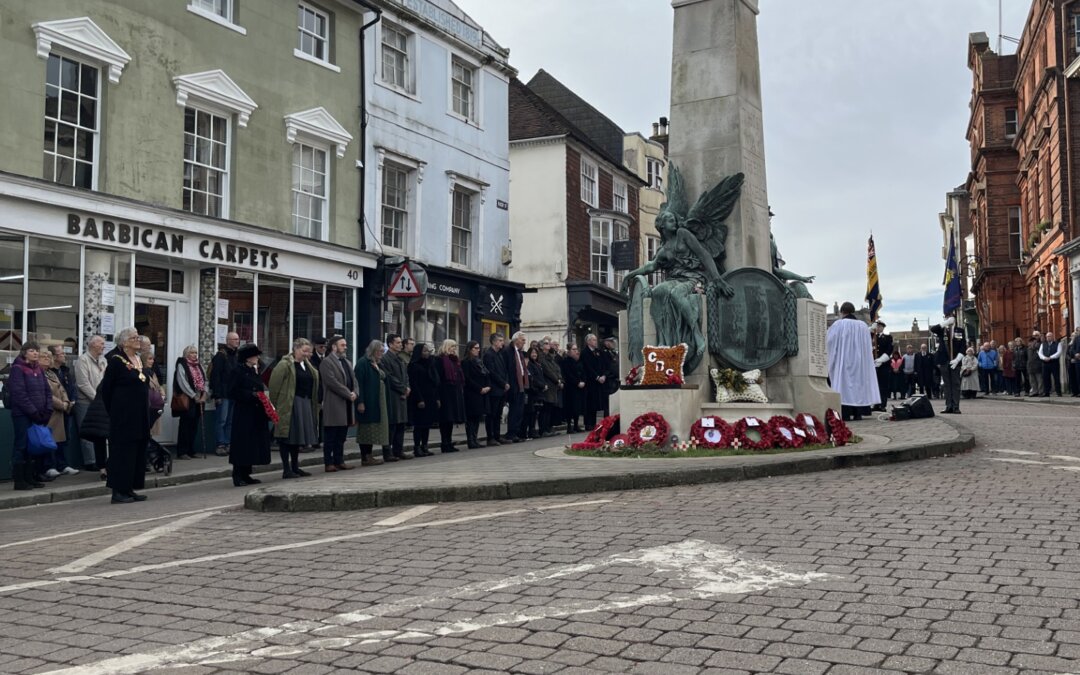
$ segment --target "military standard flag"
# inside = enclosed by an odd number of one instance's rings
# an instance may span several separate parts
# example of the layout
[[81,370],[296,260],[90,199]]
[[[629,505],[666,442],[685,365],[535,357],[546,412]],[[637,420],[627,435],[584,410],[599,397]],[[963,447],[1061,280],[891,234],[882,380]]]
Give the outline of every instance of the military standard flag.
[[955,242],[954,233],[950,232],[950,241],[944,279],[945,289],[943,303],[943,313],[946,317],[961,307],[962,297],[959,267]]
[[882,296],[880,291],[876,259],[876,253],[872,234],[869,239],[868,247],[867,270],[867,291],[865,297],[870,310],[870,318],[872,322],[878,319],[880,310],[883,306]]

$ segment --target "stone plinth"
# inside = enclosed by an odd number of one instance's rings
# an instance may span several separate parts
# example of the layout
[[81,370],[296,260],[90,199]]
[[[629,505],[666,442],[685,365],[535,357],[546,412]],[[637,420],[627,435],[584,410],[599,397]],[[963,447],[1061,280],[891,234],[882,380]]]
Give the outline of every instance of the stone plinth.
[[658,412],[670,423],[672,433],[678,435],[681,440],[687,438],[691,426],[701,413],[700,389],[692,385],[685,385],[681,388],[661,389],[624,389],[620,391],[620,429],[624,433],[635,418],[647,412]]
[[792,389],[792,403],[796,412],[809,412],[824,420],[824,412],[829,408],[840,410],[840,395],[830,388],[827,382],[828,373],[826,343],[827,322],[826,317],[827,308],[824,303],[806,299],[798,299],[797,305],[799,354],[788,359],[790,381]]

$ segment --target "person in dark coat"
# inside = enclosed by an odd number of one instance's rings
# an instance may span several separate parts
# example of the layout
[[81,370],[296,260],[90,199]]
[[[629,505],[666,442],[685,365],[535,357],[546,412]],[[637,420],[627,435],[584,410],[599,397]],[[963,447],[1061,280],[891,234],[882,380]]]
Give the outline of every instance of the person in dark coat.
[[506,393],[508,405],[507,440],[514,443],[521,442],[526,435],[525,426],[527,396],[530,386],[527,355],[525,351],[526,338],[524,332],[518,331],[512,337],[509,345],[503,350],[508,378],[509,388]]
[[139,334],[133,326],[119,332],[116,349],[108,354],[106,369],[98,389],[110,420],[108,470],[107,484],[112,490],[112,503],[129,503],[146,500],[146,496],[137,494],[135,490],[144,488],[146,461],[146,450],[150,437],[151,420],[148,379],[144,373],[139,353],[141,344]]
[[[387,337],[387,358],[380,361],[380,366],[385,376],[386,400],[389,428],[389,444],[383,448],[384,457],[391,456],[404,460],[418,456],[413,452],[404,452],[404,437],[408,419],[408,404],[409,384],[406,360],[400,357],[403,346],[403,339],[398,335],[390,333]],[[419,455],[421,457],[430,456],[430,453]]]
[[491,390],[491,380],[488,371],[480,357],[480,344],[475,341],[469,341],[466,346],[466,357],[461,365],[465,380],[464,400],[465,404],[467,448],[472,449],[481,447],[478,438],[479,423],[487,411],[487,396]]
[[12,472],[16,491],[43,487],[43,482],[36,478],[34,464],[28,452],[28,430],[34,424],[47,424],[52,414],[52,393],[44,372],[38,362],[40,355],[37,343],[30,341],[23,343],[19,355],[12,364],[8,381],[4,385],[9,391],[14,435]]
[[542,425],[541,416],[545,401],[545,397],[549,387],[539,360],[539,347],[532,346],[526,351],[529,385],[527,391],[524,427],[525,427],[525,438],[530,439],[541,437],[537,427],[538,422]]
[[231,434],[232,412],[227,394],[227,389],[231,373],[237,366],[237,351],[240,341],[239,335],[235,332],[229,332],[226,337],[226,341],[211,361],[209,376],[209,388],[215,404],[216,414],[215,432],[216,444],[215,454],[219,456],[226,456],[228,452],[228,444]]
[[487,404],[485,424],[486,432],[486,445],[491,446],[497,446],[503,444],[500,442],[503,404],[510,387],[507,375],[506,359],[502,352],[505,342],[504,335],[494,332],[489,338],[490,347],[483,353],[483,364],[488,371],[491,388],[487,396]]
[[429,456],[428,447],[430,427],[438,421],[438,410],[440,405],[439,392],[440,379],[435,367],[435,361],[432,357],[430,347],[423,343],[416,343],[408,367],[410,393],[408,401],[409,405],[409,415],[413,425],[414,452],[422,456]]
[[560,421],[561,416],[562,394],[564,383],[561,369],[558,363],[553,341],[548,337],[544,337],[540,343],[539,363],[547,386],[543,393],[543,405],[539,413],[539,434],[544,437],[553,435],[552,427]]
[[586,377],[586,385],[582,411],[584,416],[585,428],[591,431],[596,425],[596,410],[608,410],[606,384],[608,369],[607,360],[598,348],[596,335],[590,333],[586,338],[586,348],[581,354],[581,361]]
[[579,418],[582,413],[586,389],[586,376],[580,360],[580,351],[576,344],[571,344],[560,364],[564,383],[563,411],[567,427],[567,434],[580,432]]
[[442,453],[456,452],[452,438],[454,426],[465,422],[464,388],[465,380],[457,350],[457,342],[449,338],[443,341],[439,356],[436,360],[436,367],[439,377],[439,414],[440,448]]
[[256,344],[247,344],[237,350],[238,365],[229,376],[228,397],[232,400],[233,418],[229,447],[229,462],[233,465],[232,476],[233,484],[238,487],[261,483],[259,479],[253,478],[251,474],[255,465],[265,465],[271,462],[271,444],[270,419],[263,398],[268,402],[267,391],[259,371],[259,358],[261,351]]

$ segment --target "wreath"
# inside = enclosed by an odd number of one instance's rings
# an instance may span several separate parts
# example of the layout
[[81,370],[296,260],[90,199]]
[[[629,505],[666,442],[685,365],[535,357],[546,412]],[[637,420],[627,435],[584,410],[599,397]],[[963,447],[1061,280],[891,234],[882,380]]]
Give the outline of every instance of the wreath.
[[599,442],[581,441],[570,446],[572,450],[596,450],[604,448],[607,444],[606,442]]
[[798,426],[794,419],[781,415],[777,415],[770,418],[766,426],[773,436],[776,447],[785,448],[800,448],[806,443],[806,432]]
[[718,370],[714,376],[714,380],[717,386],[722,386],[731,391],[737,394],[742,393],[747,389],[748,383],[743,374],[730,368]]
[[[734,424],[733,431],[734,437],[732,447],[756,450],[766,450],[772,448],[775,444],[772,432],[766,423],[755,417],[744,417]],[[751,438],[748,433],[756,433],[758,440]]]
[[619,434],[612,437],[610,441],[610,445],[613,450],[621,450],[629,444],[629,437],[625,434]]
[[642,366],[640,365],[636,365],[631,368],[625,377],[624,380],[625,385],[629,387],[637,385],[641,376]]
[[715,416],[708,416],[696,420],[690,429],[690,439],[696,441],[702,447],[714,449],[731,447],[734,436],[733,427],[721,417]]
[[853,435],[850,429],[837,412],[830,407],[826,412],[826,423],[829,434],[835,447],[839,447],[847,444],[851,439]]
[[588,435],[583,442],[592,443],[607,441],[613,433],[620,420],[620,416],[617,414],[602,419],[597,425]]
[[637,447],[647,444],[654,444],[661,448],[666,445],[671,431],[670,425],[661,414],[654,412],[647,412],[637,417],[631,424],[626,434],[630,446]]
[[807,435],[807,442],[815,444],[824,444],[829,442],[829,434],[828,430],[816,416],[808,413],[798,413],[795,418],[796,423]]
[[274,424],[280,423],[279,416],[268,396],[266,390],[262,390],[255,393],[262,406],[264,413],[269,421]]

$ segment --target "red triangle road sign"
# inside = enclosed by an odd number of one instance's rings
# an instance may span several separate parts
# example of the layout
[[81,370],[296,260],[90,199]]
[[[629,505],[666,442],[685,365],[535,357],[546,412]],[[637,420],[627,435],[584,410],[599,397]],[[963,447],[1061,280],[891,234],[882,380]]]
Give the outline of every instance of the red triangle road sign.
[[387,293],[388,297],[417,297],[423,295],[414,275],[407,264],[402,264],[395,273]]

